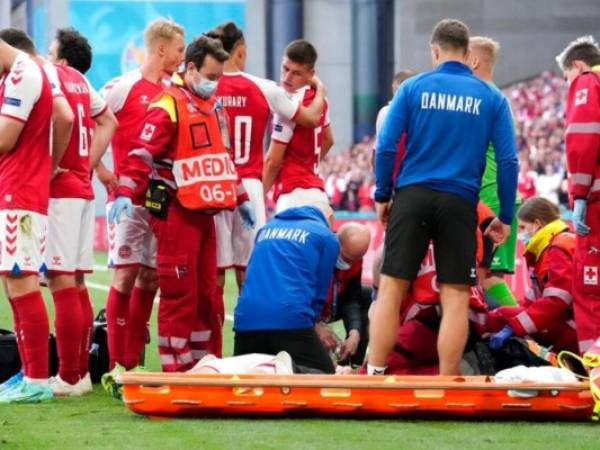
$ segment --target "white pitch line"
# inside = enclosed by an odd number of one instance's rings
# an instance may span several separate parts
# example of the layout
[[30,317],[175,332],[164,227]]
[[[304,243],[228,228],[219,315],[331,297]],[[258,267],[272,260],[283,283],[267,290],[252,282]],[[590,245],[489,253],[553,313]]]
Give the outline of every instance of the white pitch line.
[[[87,286],[94,289],[99,290],[106,292],[110,290],[109,286],[103,284],[86,281],[86,286]],[[232,322],[233,320],[233,316],[228,314],[225,315],[225,320],[228,321]],[[153,303],[158,304],[158,300],[159,298],[157,295]]]

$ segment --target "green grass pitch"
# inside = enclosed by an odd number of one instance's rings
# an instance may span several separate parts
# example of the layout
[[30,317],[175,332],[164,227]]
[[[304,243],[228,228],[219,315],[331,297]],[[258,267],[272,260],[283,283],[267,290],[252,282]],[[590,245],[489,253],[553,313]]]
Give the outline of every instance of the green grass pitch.
[[[299,419],[238,419],[224,417],[220,419],[182,419],[152,420],[129,412],[122,403],[110,398],[97,386],[92,394],[81,398],[64,398],[37,405],[0,405],[0,449],[126,449],[303,449],[381,449],[385,448],[438,450],[447,449],[489,449],[513,450],[600,449],[600,427],[591,423],[464,422],[450,421],[379,420]],[[90,289],[96,311],[103,306],[107,292],[100,287],[109,285],[109,272],[99,271],[88,277]],[[147,348],[146,362],[150,369],[159,370],[154,315],[152,331],[152,342]],[[4,296],[0,293],[0,328],[12,328],[10,308]],[[228,315],[232,313],[237,291],[233,277],[229,277],[226,288],[226,307]],[[233,338],[229,320],[225,332],[225,355],[231,355]],[[106,255],[98,252],[96,259],[98,266],[106,263]],[[49,311],[53,315],[52,302],[47,301]]]

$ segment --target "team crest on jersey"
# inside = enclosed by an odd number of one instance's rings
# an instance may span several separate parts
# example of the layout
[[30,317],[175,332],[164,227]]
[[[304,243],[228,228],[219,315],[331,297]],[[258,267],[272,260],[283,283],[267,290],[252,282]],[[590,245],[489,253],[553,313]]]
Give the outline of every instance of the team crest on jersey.
[[126,245],[123,245],[119,247],[118,252],[119,257],[125,259],[130,258],[132,254],[132,250],[130,246]]
[[146,141],[150,141],[153,136],[154,132],[155,132],[156,126],[152,124],[146,123],[143,129],[140,137],[141,139]]
[[584,88],[577,91],[576,90],[575,97],[575,106],[577,106],[587,104],[588,98],[588,88]]

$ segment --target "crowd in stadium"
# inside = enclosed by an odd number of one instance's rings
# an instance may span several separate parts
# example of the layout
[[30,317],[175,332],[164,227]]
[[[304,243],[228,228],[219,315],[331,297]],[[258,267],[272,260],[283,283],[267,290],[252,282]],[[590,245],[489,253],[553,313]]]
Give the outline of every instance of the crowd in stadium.
[[[568,203],[565,164],[564,134],[565,124],[564,99],[566,95],[567,85],[562,76],[555,72],[546,71],[536,77],[513,84],[503,89],[504,94],[509,98],[515,119],[517,143],[520,160],[519,191],[523,199],[535,196],[541,196],[566,207]],[[365,138],[363,141],[329,156],[321,163],[321,173],[326,182],[326,189],[334,209],[365,212],[374,211],[374,202],[372,198],[374,183],[371,161],[374,144],[372,139]]]
[[[318,50],[304,38],[289,42],[282,55],[280,83],[244,73],[247,55],[244,32],[229,21],[186,43],[186,29],[169,19],[159,18],[149,23],[144,35],[147,54],[140,68],[116,77],[96,92],[84,75],[91,65],[93,52],[86,38],[75,29],[59,29],[45,59],[21,29],[0,30],[0,270],[12,311],[21,369],[0,385],[0,403],[38,402],[57,396],[80,396],[92,391],[89,364],[93,311],[84,276],[93,270],[93,193],[90,176],[94,171],[107,190],[110,285],[105,304],[109,361],[101,382],[110,395],[121,397],[120,373],[139,370],[155,299],[158,293],[157,346],[162,372],[305,374],[309,373],[428,374],[494,373],[522,362],[519,356],[503,354],[508,345],[520,345],[526,361],[553,365],[547,351],[570,351],[587,369],[600,366],[600,252],[600,78],[600,46],[588,36],[574,41],[556,58],[566,82],[550,71],[501,91],[492,84],[501,46],[493,38],[471,35],[466,23],[448,18],[436,23],[429,43],[434,69],[420,75],[406,70],[394,75],[394,99],[379,112],[376,137],[329,155],[334,143],[326,87],[317,75]],[[373,285],[362,286],[364,257],[371,247],[373,223],[336,223],[334,210],[375,212],[386,240],[374,250]],[[233,270],[239,295],[233,312],[234,358],[223,357],[226,270]],[[525,262],[532,275],[532,287],[521,299],[512,292],[504,276],[515,272],[517,237],[523,242]],[[54,302],[58,373],[52,376],[48,362],[50,322],[39,282],[42,274]],[[559,201],[573,210],[571,225],[562,220]],[[114,170],[106,167],[101,158],[111,144]],[[343,336],[335,334],[332,323],[342,321]],[[541,344],[534,352],[527,341]]]

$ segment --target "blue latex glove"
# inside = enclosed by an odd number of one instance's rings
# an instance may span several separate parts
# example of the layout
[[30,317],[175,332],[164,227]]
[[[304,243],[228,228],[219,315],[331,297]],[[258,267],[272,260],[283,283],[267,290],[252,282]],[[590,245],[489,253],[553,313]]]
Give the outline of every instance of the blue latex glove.
[[587,203],[585,199],[576,199],[574,202],[574,207],[572,217],[572,221],[575,228],[577,234],[585,236],[585,235],[589,234],[591,230],[589,226],[585,223],[585,219],[587,207]]
[[500,331],[492,335],[489,342],[489,347],[496,350],[501,348],[504,344],[506,340],[513,336],[514,336],[515,332],[510,325],[505,325]]
[[128,217],[132,217],[134,211],[132,201],[129,197],[121,196],[116,198],[109,211],[108,218],[109,224],[120,223],[121,214],[125,211]]
[[256,221],[256,215],[251,203],[249,199],[241,204],[238,208],[242,219],[242,225],[248,229],[253,229],[255,225]]

